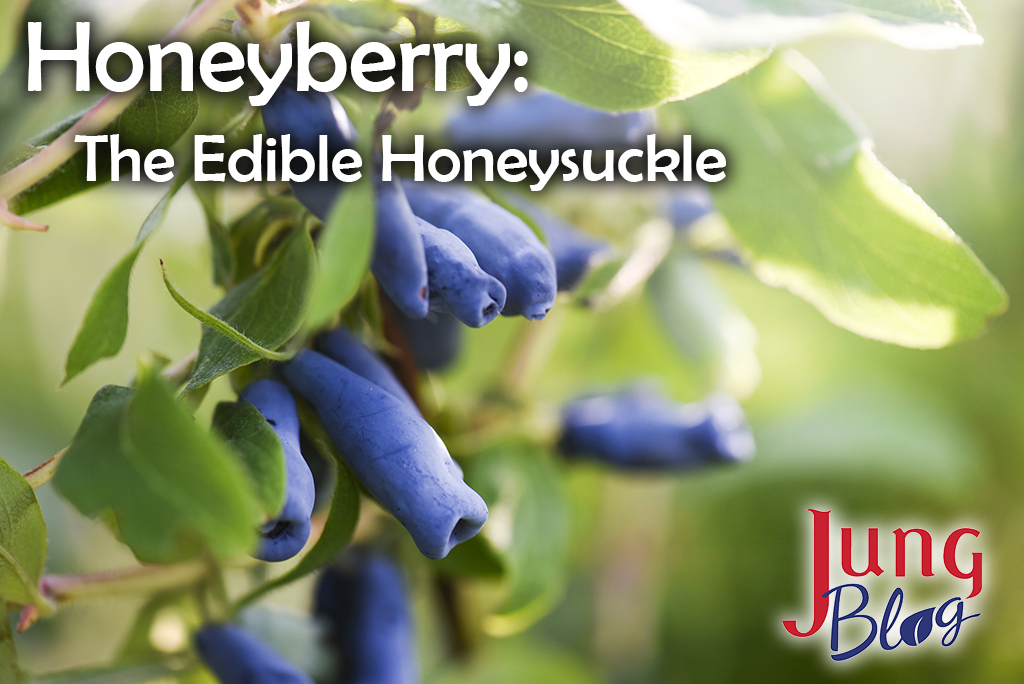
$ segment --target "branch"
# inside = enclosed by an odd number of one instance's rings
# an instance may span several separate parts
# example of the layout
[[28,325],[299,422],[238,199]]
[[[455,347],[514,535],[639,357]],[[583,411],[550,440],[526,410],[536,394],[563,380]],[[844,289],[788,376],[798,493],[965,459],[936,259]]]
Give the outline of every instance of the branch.
[[[41,227],[12,214],[7,210],[6,201],[27,189],[53,172],[74,155],[83,145],[74,141],[76,135],[89,135],[99,133],[117,118],[137,95],[146,89],[141,85],[126,93],[108,93],[67,130],[38,153],[0,177],[0,222],[13,228],[45,230],[45,226]],[[178,41],[188,41],[197,37],[234,5],[233,0],[206,0],[186,17],[161,40],[162,45]]]

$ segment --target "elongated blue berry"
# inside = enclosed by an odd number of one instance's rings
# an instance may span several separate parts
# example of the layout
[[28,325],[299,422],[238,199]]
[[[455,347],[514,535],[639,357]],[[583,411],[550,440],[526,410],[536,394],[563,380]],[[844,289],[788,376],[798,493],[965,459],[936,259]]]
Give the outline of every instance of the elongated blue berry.
[[480,530],[487,518],[487,508],[482,498],[466,485],[443,443],[431,427],[407,403],[343,366],[316,352],[307,350],[283,366],[286,379],[316,410],[328,434],[345,457],[354,473],[372,495],[407,528],[420,551],[429,558],[442,558],[457,544],[472,537]]
[[543,319],[554,303],[557,292],[556,270],[553,257],[528,226],[513,214],[478,194],[463,187],[433,183],[404,181],[403,185],[414,213],[436,227],[451,232],[469,247],[482,269],[499,280],[506,287],[507,297],[501,313],[507,316],[521,315],[532,320]]
[[461,353],[464,330],[463,324],[452,315],[438,312],[432,312],[426,318],[415,320],[400,315],[399,323],[417,367],[423,370],[434,371],[444,370],[453,364]]
[[[296,90],[294,84],[282,83],[275,94],[261,109],[262,119],[268,136],[279,139],[285,135],[290,135],[290,148],[305,150],[317,158],[319,150],[319,135],[326,135],[328,152],[331,157],[341,150],[351,148],[355,137],[355,131],[341,103],[332,95],[315,91],[300,92]],[[319,180],[319,174],[314,174],[308,181],[290,183],[294,196],[308,209],[321,220],[325,220],[345,184],[330,176],[324,181]],[[294,168],[301,173],[302,162],[297,160]],[[283,143],[279,143],[278,147],[283,153]]]
[[502,311],[506,301],[506,290],[500,281],[482,270],[471,250],[457,237],[449,231],[440,229],[417,217],[420,232],[427,260],[431,310],[451,314],[470,327],[479,328],[493,320]]
[[281,561],[293,557],[303,548],[310,534],[310,520],[315,499],[315,487],[312,474],[300,451],[299,440],[299,423],[295,401],[287,387],[273,380],[261,380],[247,386],[240,394],[240,398],[252,404],[264,417],[273,428],[281,443],[284,451],[286,476],[286,495],[283,507],[279,514],[260,528],[261,543],[254,557],[268,561]]
[[[417,225],[398,182],[383,182],[377,175],[376,182],[377,231],[371,265],[371,270],[386,293],[407,316],[418,318],[425,316],[428,310],[427,291],[427,268]],[[350,148],[354,140],[354,131],[342,106],[333,95],[311,91],[302,94],[287,84],[282,84],[278,91],[262,109],[265,128],[273,138],[290,133],[292,149],[302,149],[317,157],[319,149],[319,135],[328,135],[328,154],[332,157],[340,150]],[[315,174],[310,180],[290,183],[294,195],[306,208],[323,221],[327,219],[345,184],[333,177],[321,182]]]
[[379,180],[377,184],[377,232],[371,266],[373,274],[388,296],[405,315],[414,318],[423,318],[428,313],[428,271],[424,248],[420,235],[419,226],[406,198],[401,183],[397,181],[386,182]]
[[415,403],[387,365],[347,328],[342,325],[321,337],[317,340],[316,347],[324,355],[392,394],[415,408]]
[[207,624],[195,634],[195,644],[201,659],[222,684],[314,684],[312,680],[265,644],[246,632],[235,626],[223,624]]
[[333,638],[339,652],[342,670],[340,680],[346,684],[415,684],[419,681],[414,628],[406,585],[401,569],[384,556],[370,553],[349,553],[340,565],[327,567],[320,575],[315,592],[315,614],[326,617],[331,625]]
[[746,460],[754,455],[754,442],[742,410],[736,401],[727,395],[716,393],[701,403],[678,404],[645,388],[635,388],[624,393],[579,399],[567,405],[563,411],[563,424],[560,449],[568,455],[585,457],[606,462],[625,469],[675,469]]
[[528,214],[537,224],[544,233],[548,247],[554,258],[556,266],[558,291],[570,291],[576,287],[594,264],[611,249],[611,245],[605,241],[589,235],[547,210],[524,199],[516,198],[513,201],[516,207]]
[[683,189],[674,191],[669,197],[667,204],[667,213],[670,221],[677,230],[686,230],[703,217],[714,212],[715,210],[710,194],[703,184],[689,183]]
[[648,110],[612,113],[592,108],[569,100],[550,92],[540,92],[535,94],[496,100],[484,106],[468,109],[452,117],[447,126],[447,136],[454,146],[462,148],[514,148],[546,150],[554,149],[631,147],[643,142],[646,135],[654,131],[654,113]]

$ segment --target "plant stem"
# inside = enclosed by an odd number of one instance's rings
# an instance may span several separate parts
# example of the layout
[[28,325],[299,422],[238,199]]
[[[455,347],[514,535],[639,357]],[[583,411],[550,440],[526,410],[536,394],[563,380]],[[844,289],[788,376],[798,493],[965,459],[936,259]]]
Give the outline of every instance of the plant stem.
[[45,575],[40,582],[40,589],[44,596],[58,603],[115,595],[156,592],[189,585],[197,582],[209,573],[210,565],[202,560],[173,565],[161,566],[144,566],[79,575]]
[[[6,200],[29,188],[58,168],[81,148],[83,144],[75,142],[75,136],[96,134],[112,123],[145,88],[141,85],[126,93],[109,93],[104,96],[73,125],[37,154],[23,162],[0,177],[0,222],[11,227],[24,229],[31,223],[10,213],[6,204]],[[177,41],[189,41],[197,37],[234,5],[233,0],[205,0],[162,39],[162,46]],[[36,230],[45,230],[45,226],[33,224]]]
[[58,464],[60,460],[70,447],[70,445],[63,449],[46,461],[24,475],[25,480],[36,490],[51,480],[55,473]]

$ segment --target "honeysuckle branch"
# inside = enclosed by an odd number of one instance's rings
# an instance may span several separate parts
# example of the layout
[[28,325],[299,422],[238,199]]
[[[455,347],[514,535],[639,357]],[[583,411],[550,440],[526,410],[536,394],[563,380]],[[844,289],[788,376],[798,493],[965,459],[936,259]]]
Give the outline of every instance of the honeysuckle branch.
[[[46,226],[29,221],[10,212],[7,201],[35,184],[57,169],[81,148],[83,144],[74,142],[77,135],[91,135],[103,130],[121,114],[135,97],[145,90],[145,86],[141,85],[126,93],[109,93],[104,96],[66,131],[35,155],[23,162],[0,177],[0,223],[16,229],[46,230]],[[234,0],[205,0],[166,35],[161,41],[162,45],[178,41],[188,42],[216,23],[234,4]]]
[[143,566],[77,575],[45,575],[40,581],[40,590],[43,596],[57,604],[105,596],[157,592],[195,584],[210,572],[210,563],[203,561],[194,561],[175,565]]

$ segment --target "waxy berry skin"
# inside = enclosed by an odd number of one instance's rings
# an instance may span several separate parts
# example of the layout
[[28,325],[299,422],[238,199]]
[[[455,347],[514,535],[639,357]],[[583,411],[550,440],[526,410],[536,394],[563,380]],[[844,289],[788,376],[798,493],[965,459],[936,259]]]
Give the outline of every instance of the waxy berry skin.
[[204,664],[214,673],[221,684],[315,684],[312,680],[265,644],[238,627],[225,624],[207,624],[197,631],[195,638],[196,648]]
[[[417,225],[398,182],[383,182],[377,174],[376,179],[376,234],[371,270],[388,296],[408,317],[421,318],[427,314],[427,267]],[[304,149],[316,158],[319,150],[319,134],[328,135],[328,153],[331,158],[340,150],[351,148],[355,137],[354,130],[342,106],[333,95],[311,91],[301,94],[284,83],[273,98],[262,108],[264,124],[268,134],[273,137],[291,134],[291,149]],[[333,177],[321,182],[315,174],[309,181],[290,183],[294,195],[307,209],[322,221],[326,221],[345,184]]]
[[523,199],[515,198],[514,205],[531,217],[537,224],[545,236],[548,248],[555,259],[558,291],[572,291],[589,271],[612,246],[607,242],[589,235],[545,209]]
[[592,108],[549,92],[497,100],[481,107],[469,108],[449,119],[446,135],[454,147],[465,149],[482,148],[499,149],[534,149],[544,152],[553,149],[606,149],[636,146],[644,142],[646,135],[654,132],[654,113],[648,110],[613,113]]
[[407,528],[420,551],[430,559],[444,558],[455,545],[472,537],[481,529],[487,518],[487,507],[483,499],[462,480],[461,473],[440,438],[412,407],[389,392],[317,352],[305,350],[283,366],[285,378],[316,410],[328,434],[345,457],[351,469],[371,494]]
[[371,269],[375,277],[388,296],[405,315],[414,318],[424,318],[429,311],[428,288],[428,267],[417,220],[410,207],[400,182],[378,180],[377,185],[377,200],[376,235]]
[[311,527],[310,523],[315,497],[315,487],[312,474],[301,452],[299,444],[299,424],[295,401],[287,387],[273,380],[261,380],[247,386],[240,394],[241,399],[253,405],[264,417],[275,431],[283,447],[286,477],[286,495],[283,507],[279,514],[260,527],[261,542],[254,556],[262,560],[276,562],[291,558],[301,551],[308,539]]
[[472,191],[462,187],[425,182],[402,181],[413,213],[436,227],[451,232],[471,250],[481,268],[501,282],[508,293],[501,314],[507,316],[520,315],[532,320],[542,320],[554,304],[557,291],[556,269],[553,257],[528,226],[512,213]]
[[409,406],[416,408],[415,403],[387,365],[345,326],[339,327],[319,337],[316,343],[316,349],[329,358],[406,402]]
[[346,684],[416,684],[420,681],[416,655],[415,634],[406,583],[400,568],[386,557],[374,553],[348,553],[338,565],[326,567],[318,579],[314,597],[314,614],[327,618],[331,627],[333,644],[337,647],[342,669],[340,680]]
[[418,224],[427,260],[431,310],[452,314],[467,326],[478,328],[492,321],[504,308],[507,296],[506,289],[499,280],[483,271],[471,250],[457,237],[449,231],[440,229],[417,217]]
[[584,398],[571,402],[564,408],[562,434],[559,447],[565,454],[605,462],[624,469],[648,470],[681,469],[747,460],[754,455],[754,442],[741,408],[735,400],[725,394],[716,394],[701,402],[690,404],[678,404],[645,388],[635,388],[624,393]]
[[417,368],[428,371],[441,371],[451,366],[458,358],[462,349],[465,327],[454,315],[438,312],[431,312],[426,318],[415,320],[400,315],[399,324]]

